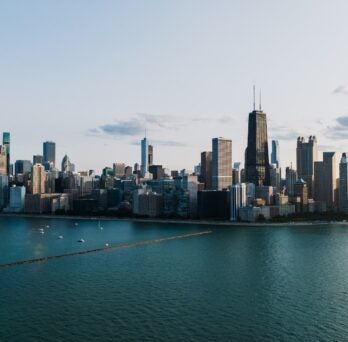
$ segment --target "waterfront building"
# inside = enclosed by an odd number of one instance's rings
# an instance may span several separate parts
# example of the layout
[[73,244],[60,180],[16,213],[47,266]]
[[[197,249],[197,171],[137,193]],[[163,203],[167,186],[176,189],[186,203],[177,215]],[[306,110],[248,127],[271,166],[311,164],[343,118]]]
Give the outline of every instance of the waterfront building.
[[318,159],[318,153],[317,140],[315,136],[310,136],[307,143],[303,137],[298,137],[297,140],[296,158],[297,164],[297,177],[303,179],[307,184],[308,190],[308,194],[309,198],[313,198],[315,190],[314,189],[314,164]]
[[189,195],[189,216],[194,219],[197,215],[197,203],[198,181],[197,176],[193,175],[185,175],[182,180],[183,188],[188,191]]
[[25,202],[26,188],[23,186],[14,186],[10,188],[10,201],[9,212],[21,212],[24,210]]
[[316,201],[325,202],[328,210],[333,210],[337,203],[337,197],[338,189],[337,191],[336,170],[336,152],[323,152],[323,161],[316,161],[314,164],[314,198]]
[[219,190],[228,189],[232,184],[232,140],[220,137],[212,139],[212,186],[213,190]]
[[266,113],[261,110],[261,104],[259,110],[255,110],[255,104],[254,109],[249,115],[248,128],[248,143],[245,154],[245,173],[246,181],[253,183],[257,186],[270,185],[270,180],[269,157],[268,147],[267,124]]
[[40,194],[45,193],[46,179],[46,172],[44,166],[41,164],[34,164],[32,168],[32,181],[31,179],[32,185],[32,189],[31,193],[34,194]]
[[162,215],[163,211],[163,196],[148,190],[146,187],[134,191],[133,196],[133,213],[137,215],[152,217],[157,217]]
[[347,154],[343,153],[340,161],[339,168],[339,210],[343,212],[348,212],[348,161]]
[[0,175],[0,210],[4,208],[8,205],[9,199],[8,197],[9,193],[9,178],[7,175],[1,174]]
[[276,165],[277,168],[280,168],[280,158],[279,145],[279,141],[277,140],[272,140],[272,144],[271,159],[271,163]]
[[12,174],[10,168],[11,168],[10,157],[10,133],[8,132],[3,132],[3,146],[5,146],[6,150],[6,175],[9,176]]
[[239,217],[239,209],[246,206],[247,205],[246,184],[244,183],[238,183],[240,184],[235,184],[231,186],[230,194],[231,198],[230,202],[231,204],[231,215],[230,220],[233,221],[237,221]]
[[204,190],[202,191],[198,191],[197,200],[197,211],[199,219],[205,219],[226,220],[230,219],[230,191],[224,190],[217,191],[215,190]]
[[54,167],[55,166],[56,152],[56,146],[55,142],[49,141],[47,141],[43,143],[43,163],[47,169],[52,166]]

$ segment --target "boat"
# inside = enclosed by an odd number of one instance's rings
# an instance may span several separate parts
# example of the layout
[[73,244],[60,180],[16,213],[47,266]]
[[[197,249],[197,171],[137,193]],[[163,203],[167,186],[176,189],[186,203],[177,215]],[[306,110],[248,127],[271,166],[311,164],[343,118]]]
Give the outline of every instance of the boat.
[[74,225],[77,226],[78,226],[78,223],[76,221]]
[[61,235],[57,238],[59,239],[63,239],[63,236]]
[[48,225],[46,225],[46,228],[50,228],[50,226]]
[[46,233],[42,230],[39,232],[42,234]]
[[108,247],[109,245],[109,243],[105,243],[105,246]]
[[102,230],[103,230],[103,226],[102,228],[101,224],[99,220],[98,225],[99,229]]
[[78,242],[83,243],[86,241],[82,238],[78,240]]

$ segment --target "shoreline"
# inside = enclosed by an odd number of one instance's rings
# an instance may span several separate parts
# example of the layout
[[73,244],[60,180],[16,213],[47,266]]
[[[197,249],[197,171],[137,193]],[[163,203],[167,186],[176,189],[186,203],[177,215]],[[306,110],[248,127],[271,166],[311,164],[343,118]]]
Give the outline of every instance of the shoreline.
[[62,215],[28,214],[6,213],[0,213],[0,218],[6,217],[29,218],[55,219],[76,220],[91,220],[96,221],[100,220],[105,221],[122,221],[146,223],[153,223],[195,225],[201,225],[205,226],[210,225],[222,227],[264,227],[271,226],[275,227],[294,226],[301,226],[324,225],[333,224],[344,225],[348,225],[348,222],[340,221],[300,221],[278,222],[240,222],[205,220],[194,220],[188,219],[184,220],[176,219],[137,218],[123,218],[100,216],[70,216]]

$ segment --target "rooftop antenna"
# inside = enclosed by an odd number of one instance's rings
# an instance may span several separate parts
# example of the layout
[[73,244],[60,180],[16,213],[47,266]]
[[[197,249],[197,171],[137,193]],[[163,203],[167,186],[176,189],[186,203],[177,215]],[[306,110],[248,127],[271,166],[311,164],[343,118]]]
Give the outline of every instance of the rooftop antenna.
[[255,102],[255,83],[253,86],[253,109],[255,112],[256,107]]
[[259,110],[262,111],[261,100],[261,90],[260,88],[259,95]]

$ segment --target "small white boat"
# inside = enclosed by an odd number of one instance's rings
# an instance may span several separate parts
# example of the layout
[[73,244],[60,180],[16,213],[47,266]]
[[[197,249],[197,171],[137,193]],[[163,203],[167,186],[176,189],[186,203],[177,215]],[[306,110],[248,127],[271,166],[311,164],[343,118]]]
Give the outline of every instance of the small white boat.
[[46,228],[50,228],[50,226],[48,225],[46,225]]
[[83,243],[86,241],[82,238],[78,240],[78,242]]
[[42,231],[39,232],[42,234],[46,233],[42,230]]
[[98,225],[99,229],[102,230],[103,230],[103,226],[102,228],[101,224],[99,220]]
[[108,247],[110,245],[107,243],[105,243],[105,246]]
[[78,226],[78,223],[77,222],[73,225]]
[[63,239],[63,236],[61,235],[57,238],[59,239]]

